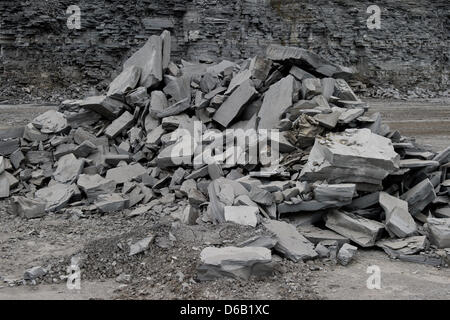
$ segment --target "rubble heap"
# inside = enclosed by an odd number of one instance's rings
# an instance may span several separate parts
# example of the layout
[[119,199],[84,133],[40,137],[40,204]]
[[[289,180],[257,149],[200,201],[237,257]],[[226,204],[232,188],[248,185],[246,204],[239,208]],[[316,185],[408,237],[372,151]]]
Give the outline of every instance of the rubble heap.
[[[187,225],[202,223],[235,223],[251,227],[261,225],[274,236],[250,239],[240,247],[206,248],[201,252],[200,278],[207,280],[222,276],[247,278],[251,275],[267,275],[272,269],[272,250],[295,262],[319,258],[333,258],[346,266],[358,249],[350,243],[363,247],[378,246],[395,258],[437,265],[444,264],[450,248],[450,147],[439,153],[432,152],[383,124],[379,113],[368,114],[369,106],[357,97],[346,81],[352,77],[352,70],[332,63],[307,50],[272,45],[267,48],[266,57],[259,56],[237,63],[225,60],[214,64],[182,62],[179,66],[170,61],[171,34],[165,30],[161,36],[154,36],[125,62],[122,73],[111,83],[106,95],[62,102],[60,109],[46,112],[24,127],[0,130],[0,198],[11,198],[13,213],[26,218],[39,218],[50,212],[110,213],[131,208],[129,217],[143,214],[159,203],[170,203],[188,198],[188,205],[171,215]],[[241,138],[246,143],[230,143]]]

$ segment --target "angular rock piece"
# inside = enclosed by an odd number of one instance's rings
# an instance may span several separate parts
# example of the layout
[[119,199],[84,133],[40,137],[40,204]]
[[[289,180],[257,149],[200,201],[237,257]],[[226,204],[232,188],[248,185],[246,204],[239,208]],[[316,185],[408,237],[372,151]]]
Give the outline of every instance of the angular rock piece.
[[130,244],[130,249],[129,256],[132,256],[143,252],[147,250],[153,241],[155,237],[153,235],[149,237],[147,237],[145,238],[131,245]]
[[417,234],[417,226],[413,218],[410,214],[408,208],[408,203],[400,199],[394,197],[384,192],[381,192],[379,200],[381,207],[384,209],[386,217],[385,225],[387,230],[392,234],[396,235],[397,237],[402,238],[413,236]]
[[105,133],[105,134],[108,138],[113,139],[117,137],[118,135],[131,127],[134,121],[134,118],[132,114],[131,114],[127,111],[125,111],[120,117],[116,119],[106,128]]
[[93,175],[81,174],[78,179],[77,184],[82,191],[85,192],[89,200],[95,200],[99,195],[104,194],[109,194],[113,193],[116,189],[116,182],[104,178],[99,175]]
[[21,150],[18,149],[10,155],[10,160],[15,169],[18,169],[21,165],[25,159],[25,157]]
[[335,210],[326,216],[326,227],[332,230],[353,241],[363,247],[372,247],[380,237],[384,229],[384,224],[374,221],[349,213],[344,212],[337,210]]
[[39,129],[43,133],[45,134],[58,133],[62,131],[67,128],[68,124],[67,120],[63,114],[54,110],[50,110],[35,118],[32,122],[35,128]]
[[436,246],[440,249],[446,248],[450,248],[450,219],[428,218],[425,226],[431,243]]
[[113,80],[109,86],[108,94],[106,95],[115,98],[125,100],[125,94],[130,91],[136,88],[136,87],[139,82],[141,74],[141,69],[135,66],[130,66],[132,67],[125,68],[120,75],[119,75]]
[[[187,99],[191,102],[191,79],[192,77],[188,75],[185,75],[180,77],[166,77],[165,80],[167,84],[163,90],[166,95],[170,97],[176,102],[178,102],[182,100]],[[153,103],[152,104],[152,108],[155,109]],[[152,94],[152,103],[153,101],[153,92]]]
[[421,182],[415,186],[407,192],[401,195],[401,200],[402,199],[408,202],[410,213],[414,216],[419,215],[425,208],[429,204],[436,199],[436,194],[433,185],[429,179],[426,179]]
[[26,280],[31,281],[42,277],[46,275],[48,271],[44,268],[40,266],[38,266],[29,269],[25,271],[24,276],[24,280]]
[[168,69],[171,57],[171,35],[170,31],[166,30],[164,30],[161,35],[162,43],[162,65],[163,71],[167,69]]
[[35,192],[35,197],[42,201],[46,201],[46,211],[51,212],[57,212],[67,206],[67,205],[72,197],[76,192],[77,188],[75,186],[66,184],[56,183],[50,186],[39,190]]
[[428,245],[428,242],[426,236],[416,236],[403,239],[388,239],[379,241],[375,244],[381,248],[390,256],[394,258],[400,255],[411,255],[416,254],[426,249]]
[[253,86],[251,80],[247,80],[240,85],[222,105],[217,111],[212,119],[217,122],[226,128],[241,112],[243,107],[258,93]]
[[268,220],[263,223],[267,230],[275,234],[278,241],[274,249],[285,256],[289,259],[295,262],[303,261],[316,258],[318,255],[314,249],[314,245],[299,233],[294,226],[288,223],[279,221],[272,220]]
[[324,139],[317,138],[308,160],[301,173],[301,180],[312,181],[322,181],[326,180],[330,183],[355,183],[358,191],[377,191],[382,189],[382,180],[398,168],[400,157],[395,151],[390,140],[372,133],[367,129],[356,130],[354,129],[348,129],[342,133],[330,133]]
[[87,98],[80,103],[80,107],[86,109],[91,110],[101,115],[107,119],[112,121],[117,118],[125,107],[124,103],[118,100],[105,96],[95,96]]
[[11,140],[1,141],[0,139],[0,155],[3,156],[8,156],[14,152],[19,149],[20,144],[20,140],[18,139],[9,139]]
[[357,249],[358,248],[347,243],[343,245],[339,251],[337,257],[338,262],[342,265],[345,266],[349,264],[353,258],[356,253]]
[[359,101],[359,99],[345,80],[341,79],[336,79],[335,86],[335,90],[333,95],[340,99],[340,100],[349,101]]
[[95,204],[99,211],[103,213],[110,213],[115,212],[126,209],[128,206],[128,202],[129,200],[116,193],[112,193],[114,194],[104,194],[100,195],[97,197],[97,201]]
[[142,70],[139,85],[148,88],[155,88],[163,79],[163,42],[160,36],[151,36],[143,47],[131,56],[123,65],[124,69],[134,66],[138,67]]
[[45,211],[46,205],[46,201],[40,200],[29,199],[24,197],[13,197],[12,201],[13,207],[12,205],[12,210],[15,215],[25,218],[30,219],[38,218],[43,216],[47,213]]
[[225,221],[229,222],[233,222],[240,225],[256,227],[258,220],[259,207],[241,206],[225,206],[224,211]]
[[340,235],[333,231],[326,229],[321,229],[312,225],[305,225],[303,226],[298,226],[297,229],[304,237],[314,244],[318,244],[323,241],[336,241],[341,247],[345,243],[349,243],[349,239]]
[[121,184],[132,180],[136,178],[141,175],[145,174],[147,171],[143,166],[138,163],[137,164],[127,165],[115,168],[108,170],[106,175],[106,179],[115,181],[116,183]]
[[405,159],[400,161],[400,168],[412,168],[431,167],[437,167],[439,166],[439,162],[437,161],[426,160],[414,159]]
[[53,174],[53,178],[58,182],[64,183],[68,183],[70,184],[76,181],[81,173],[84,167],[84,160],[80,159],[80,160],[76,158],[73,154],[69,154],[64,156],[58,161],[56,170]]
[[251,189],[249,196],[251,200],[259,204],[264,205],[270,206],[274,203],[275,199],[272,193],[260,188],[253,186]]
[[341,203],[346,203],[351,202],[353,197],[355,193],[356,185],[354,184],[321,184],[314,189],[314,199],[320,202],[331,201],[335,201]]
[[273,129],[277,127],[280,121],[282,116],[293,103],[294,77],[290,75],[272,85],[266,93],[260,110],[258,114],[260,121],[258,127],[260,129]]
[[7,172],[2,172],[4,173],[0,174],[0,199],[4,198],[8,198],[10,195],[10,185],[9,180],[7,176]]
[[224,277],[238,278],[247,280],[252,276],[267,276],[271,275],[273,271],[271,262],[272,258],[270,250],[262,247],[246,247],[242,248],[232,247],[217,248],[211,247],[206,247],[200,254],[201,264],[198,268],[198,278],[202,281],[206,281],[213,280]]

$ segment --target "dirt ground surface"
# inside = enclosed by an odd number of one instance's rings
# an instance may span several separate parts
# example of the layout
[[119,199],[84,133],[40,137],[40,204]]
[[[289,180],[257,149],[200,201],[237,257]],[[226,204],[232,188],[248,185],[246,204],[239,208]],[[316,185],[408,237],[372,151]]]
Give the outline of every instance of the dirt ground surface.
[[[251,236],[266,232],[260,228],[254,229],[227,224],[218,226],[206,224],[188,227],[173,221],[169,214],[184,207],[186,201],[179,199],[174,203],[157,205],[148,213],[132,218],[127,217],[128,211],[107,215],[50,214],[43,218],[26,221],[8,214],[8,201],[0,202],[0,281],[0,299],[239,299],[450,299],[450,270],[436,268],[429,266],[390,260],[384,252],[375,249],[359,250],[355,260],[347,267],[338,266],[326,261],[318,261],[296,264],[275,256],[275,273],[271,278],[243,281],[227,279],[203,283],[196,281],[196,268],[199,262],[199,253],[205,247],[212,245],[235,245]],[[373,112],[381,112],[387,124],[393,129],[399,129],[403,135],[416,137],[418,142],[430,145],[432,150],[440,150],[450,145],[450,100],[416,101],[399,101],[369,100]],[[41,113],[56,106],[18,105],[0,105],[0,128],[25,124]],[[71,259],[75,256],[81,258],[81,290],[68,290],[66,278]],[[35,266],[49,267],[49,273],[40,283],[23,285],[21,281],[25,270]],[[151,235],[155,237],[148,251],[133,257],[128,256],[128,245]],[[381,290],[368,290],[366,283],[370,275],[367,271],[368,266],[378,266],[381,272]]]

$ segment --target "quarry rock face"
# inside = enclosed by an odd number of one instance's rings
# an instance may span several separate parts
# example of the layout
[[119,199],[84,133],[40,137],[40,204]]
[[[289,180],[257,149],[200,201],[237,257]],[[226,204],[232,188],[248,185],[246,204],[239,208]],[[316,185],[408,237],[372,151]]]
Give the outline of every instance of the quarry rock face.
[[[382,14],[382,32],[367,29],[367,8],[374,3],[361,0],[356,7],[352,1],[329,2],[323,0],[310,3],[274,0],[266,1],[222,0],[211,2],[199,0],[155,0],[149,6],[154,13],[149,18],[147,6],[141,6],[137,0],[122,1],[114,0],[107,4],[81,0],[77,4],[82,10],[81,30],[66,29],[68,3],[62,0],[19,4],[11,0],[0,2],[0,19],[3,23],[0,33],[2,39],[0,43],[3,54],[0,64],[0,71],[9,82],[33,84],[45,88],[48,84],[61,85],[45,75],[60,71],[62,77],[78,86],[82,80],[94,85],[118,75],[116,67],[121,64],[146,42],[149,36],[158,35],[165,29],[171,31],[171,41],[164,38],[161,45],[167,49],[170,41],[173,61],[201,59],[212,60],[219,58],[236,59],[262,54],[267,46],[283,44],[292,47],[301,46],[325,57],[336,63],[347,66],[357,66],[362,76],[381,86],[387,86],[386,81],[393,81],[405,92],[417,86],[432,89],[436,87],[443,91],[448,88],[448,67],[441,68],[445,63],[443,52],[449,52],[449,42],[444,40],[447,4],[446,0],[433,1],[395,2],[383,0],[376,3],[386,14]],[[88,40],[95,48],[87,46],[80,38]],[[420,51],[415,50],[418,40],[423,44]],[[166,68],[166,54],[163,54],[162,67]],[[156,78],[160,76],[158,67]]]

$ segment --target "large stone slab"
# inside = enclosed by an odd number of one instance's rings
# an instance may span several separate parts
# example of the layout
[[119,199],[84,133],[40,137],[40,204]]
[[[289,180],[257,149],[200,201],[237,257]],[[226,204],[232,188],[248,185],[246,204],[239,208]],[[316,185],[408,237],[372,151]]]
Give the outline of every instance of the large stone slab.
[[68,183],[70,184],[76,181],[83,170],[85,161],[82,159],[78,159],[72,154],[67,154],[59,159],[56,169],[53,174],[53,178],[58,182],[63,183]]
[[262,247],[246,247],[242,248],[232,247],[217,248],[211,247],[206,247],[200,254],[201,265],[198,268],[198,278],[203,281],[213,280],[224,277],[238,278],[247,280],[252,276],[266,276],[271,275],[273,271],[271,263],[272,259],[270,250]]
[[400,238],[403,238],[413,236],[417,234],[417,226],[413,218],[409,212],[408,204],[407,202],[392,196],[384,192],[380,193],[379,201],[381,206],[385,212],[386,218],[385,222],[386,228],[390,233]]
[[57,111],[53,110],[49,110],[35,118],[32,122],[33,126],[41,131],[42,133],[47,134],[58,133],[62,131],[67,128],[68,124],[67,120],[63,114]]
[[77,189],[74,185],[64,184],[60,183],[56,183],[48,187],[43,188],[35,192],[35,197],[40,200],[46,202],[46,211],[52,212],[54,211],[56,212],[66,207],[72,197],[75,193]]
[[448,217],[447,219],[429,218],[425,226],[429,238],[431,243],[441,249],[446,248],[450,248],[450,220]]
[[46,201],[42,200],[29,199],[24,197],[13,197],[12,202],[12,210],[15,215],[25,218],[30,219],[42,217],[47,213],[45,211],[46,207]]
[[135,66],[131,66],[124,69],[121,74],[114,79],[109,86],[108,94],[106,95],[114,98],[119,99],[125,100],[126,93],[136,88],[136,87],[139,82],[141,74],[141,69]]
[[278,241],[275,247],[276,251],[282,254],[287,258],[295,262],[303,261],[313,259],[318,256],[314,249],[314,245],[299,233],[293,225],[285,222],[273,220],[268,220],[263,223],[264,227],[274,234]]
[[112,180],[106,179],[97,174],[93,175],[83,174],[79,176],[77,183],[78,187],[86,194],[89,200],[95,200],[99,195],[104,194],[109,194],[113,193],[116,189],[116,182]]
[[291,107],[293,103],[294,77],[290,75],[272,85],[266,93],[260,110],[258,114],[260,121],[258,127],[260,129],[268,129],[268,130],[276,128],[278,125],[282,115]]
[[147,171],[143,166],[138,163],[136,164],[126,165],[115,168],[108,170],[106,175],[106,179],[115,181],[117,184],[121,184],[132,180],[136,178],[141,175],[145,174]]
[[390,140],[381,136],[374,134],[368,129],[348,129],[344,132],[340,133],[328,133],[325,138],[317,138],[308,159],[307,163],[301,171],[301,180],[310,181],[328,181],[328,183],[355,183],[358,191],[377,191],[382,189],[382,180],[399,167],[400,156],[396,153]]
[[131,56],[124,64],[124,69],[134,66],[138,67],[142,70],[139,85],[148,88],[155,88],[163,79],[163,42],[160,36],[151,36],[143,47]]
[[213,120],[220,124],[224,127],[228,127],[231,122],[241,113],[243,108],[257,93],[257,92],[253,86],[251,80],[247,80],[241,84],[225,101],[215,114]]
[[126,209],[128,206],[129,200],[125,198],[122,195],[115,193],[111,194],[105,194],[99,195],[95,204],[99,211],[103,213],[110,213],[120,211]]
[[95,96],[84,99],[80,104],[80,107],[93,111],[101,115],[107,119],[112,121],[117,118],[125,107],[124,103],[118,100],[105,96]]
[[393,257],[397,257],[400,255],[411,255],[416,254],[426,249],[428,245],[428,242],[426,236],[414,236],[409,238],[401,239],[388,239],[377,241],[376,245],[384,250],[389,256]]
[[259,207],[243,206],[226,206],[224,209],[224,213],[225,221],[234,223],[246,226],[256,227],[258,220]]
[[349,213],[337,210],[333,210],[332,212],[326,215],[326,227],[351,240],[363,247],[372,247],[381,236],[384,229],[384,224]]
[[120,117],[116,119],[107,127],[105,131],[105,135],[109,138],[112,139],[116,138],[119,134],[130,128],[133,125],[134,119],[133,115],[127,111],[125,111]]
[[425,208],[429,204],[436,199],[436,194],[433,185],[429,179],[426,179],[421,182],[405,193],[400,198],[408,202],[410,213],[414,216],[419,215]]

